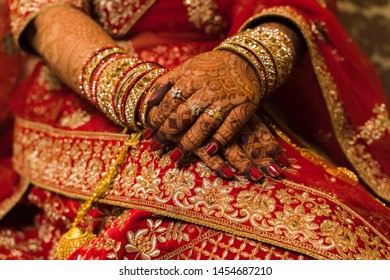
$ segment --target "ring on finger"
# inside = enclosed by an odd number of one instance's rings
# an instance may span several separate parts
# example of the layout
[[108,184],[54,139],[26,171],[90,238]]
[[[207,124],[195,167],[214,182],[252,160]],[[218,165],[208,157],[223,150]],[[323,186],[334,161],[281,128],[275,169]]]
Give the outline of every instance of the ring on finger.
[[172,97],[175,99],[181,99],[183,101],[187,100],[182,96],[182,90],[176,87],[173,87],[171,91],[172,91]]
[[206,112],[209,116],[213,117],[218,120],[220,121],[224,120],[222,119],[221,108],[222,110],[221,106],[217,106],[216,108],[212,110],[213,109],[205,109],[205,114]]
[[200,105],[191,104],[189,101],[185,100],[184,103],[191,111],[191,115],[194,116],[199,116],[199,115],[202,111],[202,107],[198,106]]

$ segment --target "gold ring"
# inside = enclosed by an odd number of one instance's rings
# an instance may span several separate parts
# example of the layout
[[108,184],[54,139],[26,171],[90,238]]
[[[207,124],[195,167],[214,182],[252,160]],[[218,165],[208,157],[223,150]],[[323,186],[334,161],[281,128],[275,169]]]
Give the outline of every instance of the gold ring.
[[173,87],[171,91],[172,91],[172,97],[175,99],[180,99],[184,101],[186,100],[182,95],[182,90],[176,87]]
[[218,120],[222,121],[223,119],[222,120],[221,109],[222,109],[221,106],[218,105],[215,109],[211,110],[212,109],[205,109],[205,114],[206,112],[209,116],[213,117]]
[[186,100],[185,99],[184,103],[191,111],[191,115],[194,116],[198,116],[202,111],[202,107],[198,106],[199,105],[194,105],[189,102]]

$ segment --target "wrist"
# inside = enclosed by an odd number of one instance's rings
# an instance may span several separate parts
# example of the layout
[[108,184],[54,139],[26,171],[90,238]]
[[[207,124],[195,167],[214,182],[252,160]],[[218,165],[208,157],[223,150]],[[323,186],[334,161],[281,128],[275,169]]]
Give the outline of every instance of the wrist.
[[267,95],[281,85],[287,78],[292,68],[295,58],[295,54],[294,45],[289,36],[279,29],[271,26],[262,26],[252,29],[247,29],[223,41],[215,50],[228,50],[242,57],[255,68],[258,77],[261,83],[265,95]]

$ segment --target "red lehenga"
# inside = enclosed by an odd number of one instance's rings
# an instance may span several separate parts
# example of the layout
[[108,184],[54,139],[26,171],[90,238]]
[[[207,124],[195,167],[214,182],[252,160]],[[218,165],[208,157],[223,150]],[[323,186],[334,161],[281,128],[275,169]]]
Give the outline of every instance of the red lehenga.
[[[116,38],[125,41],[145,31],[155,32],[158,43],[135,50],[141,59],[157,61],[169,69],[200,52],[212,49],[218,42],[250,23],[278,18],[289,21],[300,29],[308,46],[307,56],[299,62],[288,81],[262,105],[274,120],[276,136],[292,164],[285,171],[285,178],[281,180],[266,179],[262,184],[255,184],[238,175],[234,181],[223,181],[200,161],[181,169],[174,166],[167,155],[150,152],[148,140],[131,149],[109,191],[86,216],[83,225],[98,234],[97,238],[73,253],[71,259],[390,259],[390,210],[384,203],[390,201],[390,162],[387,158],[390,153],[388,105],[384,91],[371,65],[341,27],[330,11],[332,7],[324,1],[280,0],[180,1],[147,0],[133,1],[93,1],[86,7],[86,1],[11,1],[12,28],[17,38],[30,18],[50,2],[67,2],[93,13],[102,26]],[[0,259],[54,259],[57,241],[70,226],[82,201],[92,194],[95,186],[123,146],[125,137],[116,126],[84,100],[64,86],[42,61],[38,61],[16,90],[1,86],[2,96],[12,92],[10,104],[13,114],[13,154],[2,150],[0,177]],[[2,120],[2,148],[11,146],[11,138],[4,136],[11,130],[10,117]],[[333,164],[311,152],[306,144],[332,159]],[[10,77],[11,66],[1,77]],[[4,62],[17,58],[3,55]],[[180,34],[175,37],[166,34]]]

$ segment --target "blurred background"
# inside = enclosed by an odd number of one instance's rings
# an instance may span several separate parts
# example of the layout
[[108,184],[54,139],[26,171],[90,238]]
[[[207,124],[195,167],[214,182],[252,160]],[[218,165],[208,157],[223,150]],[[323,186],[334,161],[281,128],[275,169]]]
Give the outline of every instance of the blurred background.
[[369,57],[376,67],[381,77],[390,101],[390,0],[338,0],[339,15],[339,19]]

